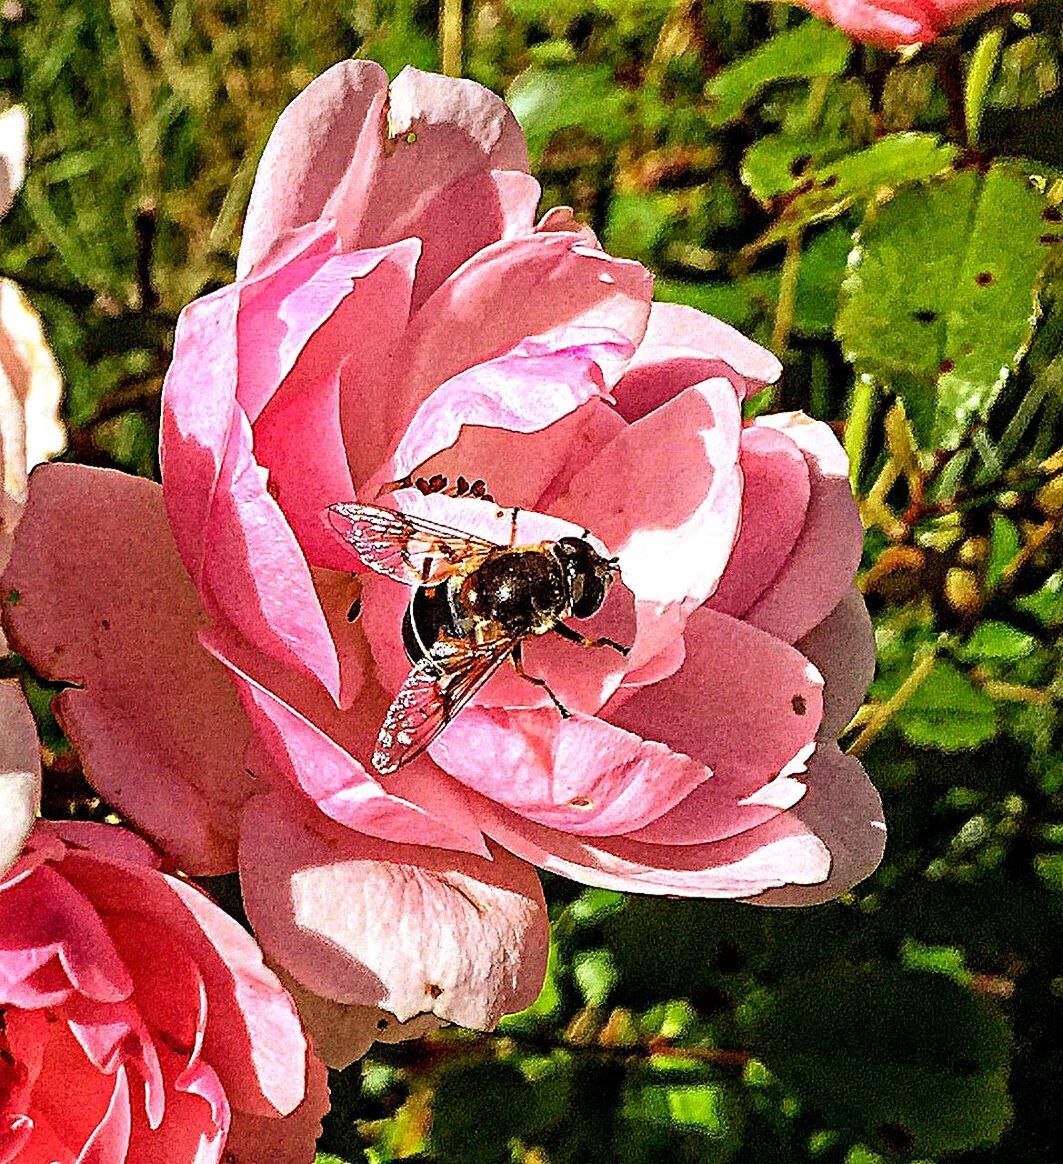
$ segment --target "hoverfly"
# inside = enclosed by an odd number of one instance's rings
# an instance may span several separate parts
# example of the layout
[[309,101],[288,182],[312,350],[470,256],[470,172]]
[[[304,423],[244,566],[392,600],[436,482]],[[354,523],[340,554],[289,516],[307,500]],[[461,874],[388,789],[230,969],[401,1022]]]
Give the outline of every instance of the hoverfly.
[[619,567],[616,559],[603,558],[585,537],[569,537],[527,545],[515,545],[517,509],[512,511],[511,543],[507,546],[420,517],[371,505],[340,503],[328,508],[330,524],[367,568],[415,588],[402,623],[402,640],[412,668],[385,716],[371,762],[380,774],[388,775],[423,752],[507,658],[521,677],[544,689],[563,718],[570,714],[543,678],[525,672],[521,647],[525,638],[553,633],[585,646],[606,646],[626,655],[630,649],[607,638],[590,639],[563,622],[567,618],[590,618],[602,607]]

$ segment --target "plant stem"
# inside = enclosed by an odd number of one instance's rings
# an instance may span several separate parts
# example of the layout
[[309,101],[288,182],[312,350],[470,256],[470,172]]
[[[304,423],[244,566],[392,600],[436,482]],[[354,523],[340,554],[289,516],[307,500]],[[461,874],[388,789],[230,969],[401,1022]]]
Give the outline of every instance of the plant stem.
[[455,77],[461,76],[462,70],[463,38],[463,0],[440,0],[439,32],[441,49],[441,68],[444,75]]
[[877,400],[877,385],[871,377],[862,374],[855,380],[844,436],[844,447],[850,461],[850,479],[854,492],[859,494],[859,483],[862,473],[868,435]]
[[912,670],[894,694],[886,701],[872,708],[866,725],[855,740],[846,750],[846,754],[858,757],[864,753],[873,741],[905,705],[930,674],[935,662],[938,648],[936,644],[924,652],[915,663]]
[[781,272],[779,294],[771,344],[775,353],[781,357],[787,349],[793,322],[796,301],[797,283],[800,266],[802,235],[799,230],[787,238],[785,255]]

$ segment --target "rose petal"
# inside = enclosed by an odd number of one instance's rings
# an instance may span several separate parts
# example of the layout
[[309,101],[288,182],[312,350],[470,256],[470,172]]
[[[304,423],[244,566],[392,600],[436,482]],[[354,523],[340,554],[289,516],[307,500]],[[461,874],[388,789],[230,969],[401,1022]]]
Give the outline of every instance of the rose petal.
[[247,911],[266,952],[307,988],[330,999],[386,1009],[403,1022],[427,1011],[469,1027],[490,1028],[505,1011],[520,1009],[534,1000],[542,983],[548,939],[545,908],[538,880],[531,868],[496,850],[491,861],[465,854],[382,842],[324,823],[319,832],[285,799],[270,794],[254,798],[246,810],[241,846],[242,881]]
[[[565,328],[545,338],[527,337],[505,354],[456,375],[436,389],[416,410],[386,470],[392,480],[404,479],[440,451],[454,447],[465,427],[497,429],[506,434],[538,432],[554,424],[583,404],[606,393],[601,363],[610,357],[626,359],[634,349],[625,336],[602,329]],[[476,462],[465,454],[469,466]]]
[[578,713],[562,720],[554,708],[516,709],[470,707],[461,714],[453,729],[433,745],[432,756],[445,770],[471,788],[528,819],[579,836],[605,836],[637,830],[675,806],[712,775],[705,766],[658,743],[642,739],[594,717]]
[[321,1134],[321,1121],[329,1109],[329,1095],[326,1070],[323,1063],[308,1054],[306,1097],[296,1109],[282,1119],[265,1118],[234,1109],[229,1134],[225,1142],[224,1164],[262,1164],[266,1160],[272,1164],[305,1164],[314,1159],[316,1143]]
[[19,856],[26,838],[33,827],[39,803],[41,776],[39,744],[34,719],[17,680],[0,681],[0,878],[7,871]]
[[132,991],[132,981],[93,904],[51,866],[43,865],[22,881],[0,885],[0,952],[2,956],[0,990],[6,1003],[30,1009],[51,1003],[34,1001],[34,975],[54,959],[60,967],[67,986],[98,1002],[118,1003]]
[[789,642],[796,642],[824,619],[850,589],[863,548],[863,530],[848,479],[848,459],[829,426],[796,412],[759,417],[755,423],[788,435],[803,453],[810,471],[811,491],[804,526],[785,564],[763,595],[744,615],[749,622]]
[[119,1067],[114,1077],[114,1089],[106,1112],[77,1157],[77,1164],[126,1164],[130,1140],[131,1124],[130,1098],[127,1075],[124,1067]]
[[401,1024],[379,1008],[339,1003],[308,991],[280,968],[277,974],[295,1001],[304,1027],[312,1041],[315,1055],[333,1069],[342,1070],[363,1056],[375,1042],[394,1043],[420,1038],[442,1026],[442,1020],[432,1014],[424,1014]]
[[875,672],[876,658],[874,630],[867,608],[859,591],[853,587],[841,600],[829,615],[794,646],[820,670],[825,679],[823,719],[819,733],[822,739],[835,738],[840,734],[861,706]]
[[[638,631],[627,667],[635,673],[665,652],[673,666],[679,661],[672,646],[680,636],[686,611],[711,595],[726,565],[738,528],[742,478],[738,462],[740,419],[735,395],[727,380],[713,380],[689,390],[624,430],[573,477],[565,493],[554,503],[554,512],[593,531],[620,560],[620,577],[635,597]],[[660,472],[661,449],[668,449],[668,473]]]
[[[348,362],[380,376],[406,324],[419,249],[415,239],[385,249],[348,256],[345,278],[355,286],[311,338],[283,382],[274,380],[275,393],[254,424],[254,453],[256,461],[268,470],[270,495],[278,502],[306,558],[316,566],[346,571],[349,563],[344,551],[321,525],[320,512],[329,504],[354,498],[355,492],[342,420],[341,383],[343,365]],[[357,408],[358,448],[374,437],[373,403],[383,392],[367,392]],[[308,471],[307,455],[313,449],[313,471]]]
[[[418,783],[429,785],[422,790],[437,812],[397,794],[393,779],[385,789],[348,750],[326,731],[318,716],[310,720],[230,663],[236,683],[260,738],[284,776],[305,793],[328,817],[355,831],[386,840],[434,846],[487,855],[483,838],[464,806],[453,797],[445,797],[443,788],[433,787],[433,773],[422,773]],[[380,698],[367,709],[359,705],[359,714],[370,717],[368,729],[362,733],[360,754],[368,756],[386,709],[386,698]]]
[[588,326],[619,332],[634,344],[641,339],[649,309],[651,278],[642,266],[630,261],[613,259],[580,243],[578,236],[562,233],[544,233],[503,241],[481,250],[462,266],[414,314],[406,340],[406,358],[395,374],[395,389],[390,404],[390,430],[397,438],[423,400],[440,384],[461,371],[506,352],[527,336],[544,336],[558,328]]
[[791,553],[805,524],[811,491],[809,468],[799,448],[789,437],[765,426],[752,425],[742,430],[740,464],[744,481],[739,534],[718,586],[709,603],[713,608],[736,617],[744,615],[779,574]]
[[381,67],[367,60],[340,62],[310,83],[300,96],[287,107],[275,125],[258,166],[243,229],[236,275],[243,279],[284,233],[327,216],[327,205],[336,200],[336,191],[343,190],[343,210],[355,222],[364,211],[368,189],[363,174],[371,167],[381,148],[381,125],[387,97],[387,76]]
[[[625,700],[615,698],[605,711],[612,723],[645,738],[658,740],[706,765],[715,775],[670,817],[665,816],[645,834],[647,839],[682,843],[717,840],[740,832],[774,812],[741,804],[800,757],[806,756],[822,717],[822,678],[808,660],[795,649],[745,623],[703,607],[690,616],[686,630],[686,654],[682,665],[673,675],[653,685],[639,688]],[[675,832],[682,820],[682,840]]]
[[5,216],[10,209],[16,194],[23,184],[28,153],[28,138],[29,120],[26,110],[21,106],[13,106],[0,114],[0,217]]
[[623,417],[633,422],[653,411],[685,389],[706,380],[722,377],[730,381],[740,399],[777,380],[783,370],[777,358],[730,326],[693,308],[677,304],[653,303],[643,340],[616,388],[617,407]]
[[79,684],[58,696],[55,711],[83,757],[86,773],[102,796],[161,843],[192,873],[217,873],[233,867],[237,811],[250,786],[242,763],[248,725],[224,670],[199,647],[195,637],[205,621],[196,593],[179,560],[165,518],[161,489],[151,482],[118,473],[72,465],[44,465],[34,472],[26,513],[17,533],[13,560],[4,580],[7,624],[15,646],[46,679]]
[[774,887],[793,884],[816,884],[826,879],[830,866],[830,855],[824,844],[787,812],[733,837],[704,844],[674,845],[647,844],[624,837],[586,839],[535,824],[485,800],[481,804],[486,831],[510,851],[540,867],[586,884],[628,892],[707,897],[744,897]]
[[830,876],[819,883],[808,885],[796,884],[768,891],[750,899],[753,904],[780,906],[817,904],[831,900],[868,876],[878,866],[884,851],[886,832],[880,797],[857,758],[842,754],[834,744],[820,744],[809,764],[808,793],[790,814],[812,833],[821,838],[831,855]]

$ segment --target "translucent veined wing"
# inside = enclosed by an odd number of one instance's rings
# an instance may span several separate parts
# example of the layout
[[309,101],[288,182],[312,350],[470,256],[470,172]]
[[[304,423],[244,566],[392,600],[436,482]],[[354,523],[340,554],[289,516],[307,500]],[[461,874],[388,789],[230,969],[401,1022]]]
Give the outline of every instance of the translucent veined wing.
[[435,585],[458,570],[470,571],[499,545],[479,537],[417,516],[375,506],[352,503],[339,503],[328,508],[330,524],[340,537],[351,546],[361,562],[374,571],[411,586]]
[[517,640],[507,637],[482,646],[448,638],[436,642],[430,655],[412,668],[385,716],[372,759],[373,766],[383,775],[392,773],[424,751],[510,654]]

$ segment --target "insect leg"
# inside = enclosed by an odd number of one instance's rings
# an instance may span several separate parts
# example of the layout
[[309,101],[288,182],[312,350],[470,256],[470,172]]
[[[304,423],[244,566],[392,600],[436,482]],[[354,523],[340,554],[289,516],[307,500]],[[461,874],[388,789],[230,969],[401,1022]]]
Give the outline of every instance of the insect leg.
[[561,637],[585,647],[610,647],[626,657],[630,652],[630,646],[625,646],[611,639],[603,637],[589,638],[572,628],[559,621],[552,629]]
[[554,704],[563,719],[570,718],[571,714],[554,693],[544,678],[532,676],[525,671],[522,656],[522,644],[519,640],[512,649],[511,657],[516,673],[529,682],[543,688]]

